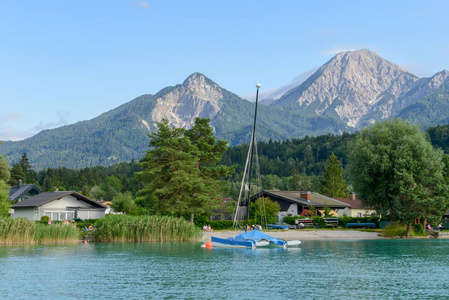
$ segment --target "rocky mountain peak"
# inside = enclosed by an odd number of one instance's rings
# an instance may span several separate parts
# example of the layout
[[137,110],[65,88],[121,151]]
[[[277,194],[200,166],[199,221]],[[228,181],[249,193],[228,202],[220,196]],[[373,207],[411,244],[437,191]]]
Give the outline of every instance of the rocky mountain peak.
[[222,90],[218,85],[202,74],[198,73],[194,73],[185,80],[183,84],[175,87],[164,94],[157,98],[156,108],[153,110],[152,119],[155,123],[160,122],[163,118],[168,119],[169,123],[177,127],[190,128],[194,123],[196,117],[206,117],[213,118],[220,110],[220,105],[219,100],[223,98]]
[[[379,105],[390,105],[388,101],[397,98],[410,88],[418,78],[397,65],[388,61],[371,51],[365,49],[363,50],[343,52],[339,53],[321,67],[307,80],[301,85],[291,90],[274,103],[274,105],[285,105],[297,102],[301,107],[307,107],[314,103],[315,111],[318,115],[323,115],[329,110],[335,111],[341,119],[349,126],[358,127],[366,115]],[[333,105],[334,100],[338,100],[337,104]],[[389,107],[383,110],[388,111]]]
[[182,85],[186,89],[191,91],[197,97],[201,99],[209,99],[211,94],[216,96],[218,92],[221,95],[220,98],[222,97],[221,92],[221,88],[215,83],[204,75],[200,73],[194,73],[186,79]]

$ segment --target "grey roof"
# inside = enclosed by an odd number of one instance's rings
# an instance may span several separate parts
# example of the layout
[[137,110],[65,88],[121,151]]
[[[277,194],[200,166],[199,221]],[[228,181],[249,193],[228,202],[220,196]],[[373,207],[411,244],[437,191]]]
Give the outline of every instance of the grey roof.
[[72,191],[58,191],[56,192],[44,192],[35,196],[29,198],[13,205],[12,204],[12,208],[29,207],[37,207],[61,198],[68,195],[71,195],[75,197],[79,200],[81,200],[94,206],[100,208],[106,208],[105,206],[79,193]]
[[301,191],[281,191],[265,190],[251,197],[260,197],[260,194],[267,195],[271,195],[276,197],[293,203],[297,203],[306,206],[322,207],[326,204],[330,208],[340,208],[351,207],[348,204],[326,196],[316,193],[312,192],[310,195],[310,201],[307,200],[301,197]]
[[26,184],[19,187],[20,186],[14,186],[10,188],[9,194],[9,198],[14,201],[22,196],[28,192],[34,190],[36,190],[37,194],[42,193],[42,192],[38,187],[33,184]]

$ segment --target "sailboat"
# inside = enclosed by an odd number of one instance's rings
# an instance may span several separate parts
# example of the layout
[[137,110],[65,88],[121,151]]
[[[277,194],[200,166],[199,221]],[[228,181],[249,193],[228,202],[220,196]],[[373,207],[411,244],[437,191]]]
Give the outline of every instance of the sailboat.
[[[289,245],[298,245],[302,242],[296,240],[294,241],[288,241],[270,236],[256,229],[248,231],[249,210],[250,204],[250,191],[251,187],[253,162],[256,146],[255,142],[256,126],[257,115],[258,99],[260,84],[256,84],[257,91],[256,94],[255,113],[251,139],[241,185],[239,199],[237,205],[236,213],[234,215],[234,224],[237,225],[237,220],[238,210],[244,188],[246,193],[246,221],[245,232],[233,237],[226,239],[212,236],[211,239],[213,246],[236,247],[246,247],[253,248],[272,245],[284,247],[285,248]],[[245,184],[246,173],[248,176],[248,184]]]

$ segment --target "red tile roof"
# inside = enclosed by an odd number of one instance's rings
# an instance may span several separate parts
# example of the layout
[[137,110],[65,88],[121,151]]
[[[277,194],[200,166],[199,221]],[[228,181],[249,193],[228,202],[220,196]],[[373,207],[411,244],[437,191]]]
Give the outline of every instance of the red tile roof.
[[353,200],[349,198],[333,198],[339,201],[343,202],[351,206],[351,208],[355,208],[357,209],[361,208],[361,201],[357,200]]

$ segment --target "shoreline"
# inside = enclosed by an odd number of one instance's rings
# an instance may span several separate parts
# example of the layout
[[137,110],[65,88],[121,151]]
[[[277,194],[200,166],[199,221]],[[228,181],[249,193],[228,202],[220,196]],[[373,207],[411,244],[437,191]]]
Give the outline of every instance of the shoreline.
[[[338,239],[346,239],[350,240],[357,239],[361,240],[364,239],[386,239],[383,237],[379,236],[380,232],[367,232],[363,231],[343,230],[325,230],[322,229],[318,230],[287,230],[289,231],[278,230],[262,231],[271,236],[289,241],[290,240],[315,240]],[[210,241],[212,235],[218,237],[223,238],[227,238],[231,237],[244,232],[240,230],[224,230],[222,231],[203,232],[203,236],[202,241],[205,242]]]

